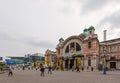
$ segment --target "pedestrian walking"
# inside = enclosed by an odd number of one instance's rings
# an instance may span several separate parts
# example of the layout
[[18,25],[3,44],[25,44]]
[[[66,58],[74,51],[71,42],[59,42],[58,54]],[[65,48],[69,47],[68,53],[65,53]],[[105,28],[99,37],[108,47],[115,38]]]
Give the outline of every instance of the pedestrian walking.
[[72,65],[72,71],[76,70],[75,69],[74,65],[73,67]]
[[9,68],[8,71],[8,76],[13,76],[13,72],[11,68]]
[[22,69],[25,70],[25,66],[23,66]]
[[95,70],[93,69],[95,68],[91,67],[91,71]]
[[82,67],[82,72],[84,69],[84,67]]
[[81,72],[80,71],[79,67],[76,68],[77,72]]
[[48,74],[52,74],[52,67],[50,66],[48,66]]
[[40,69],[41,73],[41,74],[39,75],[44,76],[44,73],[45,69],[42,65]]
[[87,71],[89,71],[89,66],[87,66]]

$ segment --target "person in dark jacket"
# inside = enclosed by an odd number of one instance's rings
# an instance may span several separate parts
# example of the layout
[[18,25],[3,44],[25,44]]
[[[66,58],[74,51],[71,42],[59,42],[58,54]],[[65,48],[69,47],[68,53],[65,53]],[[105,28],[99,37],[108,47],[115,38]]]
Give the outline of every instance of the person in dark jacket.
[[77,72],[80,72],[80,68],[78,66],[76,69]]
[[91,67],[91,71],[95,70],[93,69],[95,68]]
[[45,69],[42,65],[40,69],[41,73],[41,74],[39,75],[44,76],[44,73]]

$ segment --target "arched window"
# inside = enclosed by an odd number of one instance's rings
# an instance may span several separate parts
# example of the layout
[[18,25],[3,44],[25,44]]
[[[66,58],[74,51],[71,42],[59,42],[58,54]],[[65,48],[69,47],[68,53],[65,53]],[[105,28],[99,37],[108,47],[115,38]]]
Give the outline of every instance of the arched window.
[[74,48],[75,46],[74,47],[74,42],[72,43],[70,43],[70,48]]
[[69,45],[68,45],[65,50],[65,53],[69,53]]
[[77,43],[76,44],[76,51],[80,51],[81,49],[80,45]]
[[[81,47],[77,42],[73,42],[68,45],[67,46],[65,49],[65,53],[68,53],[72,51],[72,52],[75,51],[81,51]],[[70,49],[69,47],[70,45]],[[76,44],[76,45],[75,46],[75,44]],[[76,48],[76,49],[75,50],[75,48]]]

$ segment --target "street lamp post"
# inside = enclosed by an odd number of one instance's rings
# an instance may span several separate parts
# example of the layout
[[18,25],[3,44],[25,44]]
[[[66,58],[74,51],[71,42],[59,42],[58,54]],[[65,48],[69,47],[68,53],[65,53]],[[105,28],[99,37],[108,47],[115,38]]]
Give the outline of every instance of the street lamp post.
[[103,61],[103,75],[106,75],[106,51],[104,51],[103,54],[104,54]]

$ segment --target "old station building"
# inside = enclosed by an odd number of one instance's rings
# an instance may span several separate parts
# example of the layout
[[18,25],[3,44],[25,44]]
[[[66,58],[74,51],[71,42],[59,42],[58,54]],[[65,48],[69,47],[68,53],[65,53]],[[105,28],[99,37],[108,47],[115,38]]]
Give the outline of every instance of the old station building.
[[[84,32],[79,35],[74,35],[69,37],[65,40],[62,38],[59,39],[59,42],[57,46],[56,47],[56,55],[58,58],[59,59],[57,63],[58,63],[58,66],[62,69],[71,69],[74,65],[75,69],[76,67],[83,68],[89,68],[94,67],[92,68],[98,69],[98,65],[101,64],[102,66],[103,62],[103,55],[106,59],[107,67],[110,68],[115,68],[115,69],[120,67],[120,38],[111,40],[104,40],[103,42],[99,42],[98,37],[97,33],[96,35],[95,32],[95,28],[92,26],[91,25],[88,29],[84,29],[83,31]],[[104,36],[105,38],[107,37],[105,36]]]

